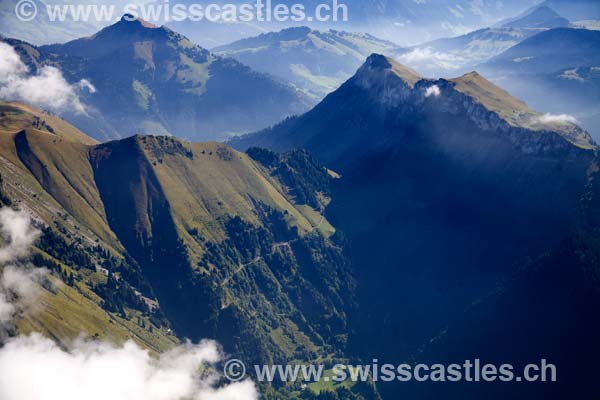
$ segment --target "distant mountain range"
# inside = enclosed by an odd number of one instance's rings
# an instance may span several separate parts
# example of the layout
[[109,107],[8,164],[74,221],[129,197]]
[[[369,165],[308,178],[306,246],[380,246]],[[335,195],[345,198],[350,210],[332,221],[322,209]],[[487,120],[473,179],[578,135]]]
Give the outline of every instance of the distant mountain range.
[[[469,0],[430,0],[426,1],[404,0],[346,0],[337,4],[347,4],[349,11],[349,21],[334,23],[321,23],[306,21],[300,21],[314,29],[326,30],[331,29],[369,32],[377,36],[406,45],[460,34],[491,25],[503,19],[512,17],[535,5],[537,0],[505,0],[501,2],[494,0],[473,1]],[[32,23],[24,23],[15,17],[14,10],[18,0],[6,0],[0,6],[0,34],[31,42],[37,45],[61,42],[92,34],[107,21],[99,21],[75,22],[68,17],[63,21],[51,21],[42,11]],[[158,24],[167,24],[171,29],[183,33],[193,41],[205,47],[212,47],[224,44],[263,32],[278,30],[297,24],[299,21],[276,22],[264,22],[256,21],[231,23],[187,20],[182,22],[160,20],[151,22]],[[313,14],[316,6],[324,3],[332,5],[332,0],[304,0],[299,3],[304,5],[309,15]],[[103,0],[93,4],[104,5],[115,5],[117,12],[125,13],[124,3],[113,0]],[[249,0],[214,0],[218,4],[247,4],[256,2]],[[66,1],[60,0],[51,4],[87,4],[82,0]],[[193,0],[184,0],[179,3],[186,5],[194,4]],[[139,1],[135,4],[148,4],[153,2]],[[41,29],[33,29],[33,24]],[[157,0],[158,5],[163,3]]]
[[140,20],[129,22],[124,18],[119,22],[106,28],[92,36],[63,44],[35,47],[23,42],[8,42],[20,49],[27,48],[31,51],[21,51],[22,57],[34,72],[41,65],[57,65],[69,82],[76,82],[85,77],[97,90],[83,99],[88,108],[88,115],[68,114],[67,118],[96,138],[103,140],[128,136],[136,133],[169,134],[197,140],[223,139],[232,134],[251,131],[274,123],[289,115],[305,111],[312,101],[294,88],[269,76],[256,72],[234,60],[217,56],[191,42],[186,38],[164,27],[157,27]]
[[556,11],[557,13],[573,22],[591,20],[600,20],[600,6],[597,1],[593,0],[545,0],[533,8],[542,7],[548,7]]
[[[588,314],[558,336],[553,329],[561,329],[552,318],[553,308],[543,315],[544,327],[535,325],[537,297],[523,297],[511,302],[511,293],[521,293],[523,284],[541,300],[561,296],[565,314],[577,313],[586,295],[570,299],[568,295],[579,287],[599,287],[582,264],[571,270],[572,252],[547,264],[554,274],[536,283],[536,260],[551,251],[559,252],[577,223],[582,197],[588,188],[588,172],[594,169],[596,146],[589,135],[572,123],[535,112],[476,73],[449,80],[430,80],[382,55],[372,55],[352,78],[304,116],[288,120],[273,128],[232,142],[237,147],[262,146],[281,151],[289,148],[306,147],[343,177],[333,188],[332,202],[326,213],[348,240],[350,258],[355,263],[360,310],[353,320],[356,331],[349,347],[366,359],[414,360],[465,359],[484,353],[486,358],[522,360],[522,345],[509,346],[516,338],[535,337],[547,358],[561,360],[567,369],[576,368],[571,354],[599,353],[586,326],[598,333],[598,323]],[[379,383],[383,398],[436,398],[447,392],[458,398],[503,398],[496,386],[484,387],[466,384],[448,387]],[[476,332],[485,332],[481,339],[462,342],[459,327],[466,323],[477,324]],[[575,374],[568,374],[555,393],[582,392]],[[508,384],[507,388],[516,398],[531,398],[528,387]],[[586,338],[573,346],[548,345],[556,336],[574,344],[580,336]],[[510,315],[533,319],[522,332]],[[501,316],[502,337],[496,337],[496,315]],[[571,276],[564,289],[560,289],[561,276]],[[598,291],[590,295],[590,304],[598,304]],[[507,343],[497,350],[491,343]],[[496,292],[507,285],[506,292]]]
[[597,88],[600,83],[600,32],[581,29],[558,28],[544,32],[530,38],[488,61],[479,67],[482,72],[511,92],[523,99],[540,110],[560,114],[569,114],[577,118],[596,138],[600,138],[598,127],[600,122],[600,114],[599,97]]
[[268,73],[293,84],[297,89],[305,92],[318,100],[338,88],[342,83],[353,75],[367,56],[373,53],[392,53],[397,51],[398,46],[388,41],[382,40],[367,34],[353,33],[332,30],[326,31],[313,30],[307,27],[287,28],[279,32],[267,33],[213,49],[216,54],[232,57],[258,71]]
[[473,69],[475,65],[486,61],[518,44],[526,39],[549,29],[569,26],[570,22],[548,7],[537,7],[527,14],[519,18],[504,22],[500,25],[494,27],[481,29],[456,37],[440,39],[399,51],[395,55],[400,61],[416,69],[423,74],[434,76],[446,76],[452,73],[463,73]]

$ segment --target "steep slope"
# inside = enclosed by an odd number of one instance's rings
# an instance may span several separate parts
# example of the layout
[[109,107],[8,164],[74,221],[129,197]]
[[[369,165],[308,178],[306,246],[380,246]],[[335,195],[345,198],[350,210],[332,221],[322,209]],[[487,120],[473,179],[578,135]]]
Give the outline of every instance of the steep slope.
[[65,342],[82,332],[118,340],[131,337],[155,351],[161,351],[183,338],[218,338],[227,351],[251,361],[270,362],[297,359],[306,361],[341,351],[347,344],[347,313],[354,308],[354,280],[342,249],[328,238],[336,231],[321,214],[329,200],[331,173],[303,152],[293,152],[283,157],[272,154],[270,164],[217,143],[189,143],[168,137],[139,136],[99,145],[56,117],[20,104],[2,103],[0,120],[2,203],[6,197],[15,205],[30,212],[44,233],[32,260],[35,265],[49,267],[64,284],[57,291],[45,293],[43,312],[19,321],[15,328],[21,332],[38,331]]
[[435,397],[442,394],[447,398],[482,397],[494,399],[504,397],[510,390],[511,396],[536,397],[542,395],[547,398],[585,397],[596,386],[590,373],[600,352],[597,342],[600,326],[596,313],[600,303],[598,251],[599,247],[598,236],[598,168],[596,159],[590,168],[585,192],[579,205],[577,221],[573,229],[563,242],[525,263],[516,274],[483,298],[464,310],[463,314],[414,356],[420,362],[447,362],[451,360],[466,359],[475,354],[488,362],[502,362],[521,360],[516,367],[519,374],[526,363],[537,362],[541,354],[556,367],[557,382],[551,385],[537,384],[522,385],[516,392],[514,387],[504,388],[494,385],[489,386],[457,385],[439,392],[439,388],[414,385],[402,389],[403,395],[415,398]]
[[35,72],[36,62],[58,66],[69,81],[77,82],[85,77],[98,89],[82,98],[88,107],[87,114],[68,113],[65,117],[100,140],[123,137],[138,133],[169,134],[196,140],[221,139],[230,134],[252,131],[276,122],[289,115],[304,111],[310,103],[303,95],[288,85],[256,72],[234,60],[217,56],[194,44],[184,37],[164,27],[155,27],[141,20],[128,21],[124,16],[122,20],[90,37],[76,40],[65,44],[31,48],[37,52],[34,64],[28,56],[23,58]]
[[[567,239],[574,226],[596,149],[588,134],[574,125],[553,125],[522,103],[475,73],[451,80],[423,80],[383,56],[371,56],[355,76],[310,112],[261,134],[244,138],[239,143],[268,146],[278,149],[305,147],[344,177],[334,185],[326,215],[349,241],[348,254],[356,269],[359,311],[350,322],[355,329],[350,348],[364,359],[411,360],[448,326],[461,320],[466,309],[515,275],[521,266]],[[379,384],[383,397],[398,398],[405,393],[400,385]],[[540,346],[538,357],[562,354],[564,347]],[[454,348],[471,348],[459,328]],[[521,336],[507,328],[500,337],[508,343]],[[517,385],[505,384],[517,398],[528,398]],[[531,303],[510,306],[507,312],[519,312],[515,307],[534,307],[534,299],[525,298]],[[490,343],[500,339],[494,331],[486,331]],[[427,360],[443,356],[443,349],[436,349]],[[574,341],[582,331],[568,332]],[[536,331],[529,325],[525,332],[534,336]],[[493,308],[487,314],[492,315],[502,310]],[[522,362],[523,357],[505,362]],[[476,352],[465,357],[477,358]]]
[[[128,261],[126,252],[106,222],[103,206],[94,182],[91,166],[88,161],[88,149],[96,142],[57,117],[20,103],[0,103],[0,174],[2,178],[3,206],[11,205],[27,211],[33,218],[42,235],[31,258],[33,265],[47,268],[53,272],[52,285],[43,287],[39,305],[34,313],[26,313],[14,322],[13,333],[41,332],[60,343],[67,343],[81,335],[109,340],[119,344],[131,338],[143,346],[157,352],[163,351],[178,343],[178,339],[168,334],[168,328],[156,319],[151,323],[152,313],[143,303],[142,296],[133,294],[133,283],[149,297],[152,293],[143,289],[144,283],[135,265]],[[116,276],[122,276],[123,280],[112,288],[114,292],[110,299],[103,290],[108,283],[106,274],[109,270]],[[123,304],[121,310],[114,308],[114,304]],[[145,321],[142,328],[139,321]]]
[[245,39],[213,49],[215,53],[232,57],[258,71],[271,74],[292,83],[299,89],[318,99],[338,88],[340,84],[354,74],[367,56],[373,53],[386,53],[394,51],[398,46],[390,42],[382,40],[367,34],[352,33],[332,30],[326,31],[313,30],[308,27],[287,28],[279,32],[272,32]]
[[[191,338],[216,337],[228,347],[250,360],[269,361],[325,353],[345,344],[337,335],[343,335],[346,311],[352,304],[351,298],[343,298],[341,293],[352,293],[353,282],[343,254],[318,232],[322,222],[310,208],[297,208],[290,200],[286,187],[246,155],[238,153],[221,144],[185,144],[170,138],[136,137],[96,147],[92,152],[95,174],[111,226],[149,278],[167,317],[181,334]],[[113,176],[118,171],[124,179],[115,183]],[[327,170],[321,169],[321,175],[328,177]]]

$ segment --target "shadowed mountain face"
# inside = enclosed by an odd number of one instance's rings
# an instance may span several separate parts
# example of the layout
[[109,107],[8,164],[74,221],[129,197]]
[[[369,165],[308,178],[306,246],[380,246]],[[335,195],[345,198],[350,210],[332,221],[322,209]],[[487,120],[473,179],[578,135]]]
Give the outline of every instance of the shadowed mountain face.
[[307,27],[287,28],[279,32],[263,34],[259,36],[241,40],[212,50],[218,54],[232,57],[258,71],[268,73],[292,83],[299,89],[318,99],[338,88],[343,82],[353,75],[367,56],[373,53],[391,53],[399,47],[391,42],[382,40],[367,34],[353,33],[332,30],[326,31],[313,30]]
[[76,82],[86,77],[98,90],[82,99],[89,107],[89,115],[67,115],[69,119],[98,139],[117,138],[137,134],[171,134],[188,139],[203,140],[222,139],[231,134],[252,131],[279,121],[286,116],[304,111],[310,103],[306,97],[288,85],[256,72],[232,59],[219,57],[192,43],[184,37],[166,28],[153,26],[141,20],[126,21],[125,16],[121,21],[104,29],[93,36],[58,45],[43,46],[34,50],[36,54],[24,54],[25,61],[32,67],[41,64],[57,65],[68,80]]
[[[306,147],[344,177],[333,188],[333,201],[326,213],[350,242],[348,256],[355,263],[360,309],[352,323],[356,330],[350,348],[365,359],[377,358],[381,361],[416,360],[424,353],[432,363],[445,356],[445,347],[434,344],[453,336],[453,362],[484,356],[517,364],[525,359],[517,352],[504,353],[490,344],[498,340],[512,341],[527,335],[546,344],[536,347],[538,358],[562,359],[568,348],[550,345],[555,335],[531,324],[522,330],[512,325],[496,333],[493,321],[464,311],[485,299],[539,257],[552,249],[558,252],[574,231],[595,154],[595,145],[584,131],[571,124],[550,122],[474,72],[453,80],[423,80],[411,71],[382,56],[372,55],[356,75],[309,113],[262,133],[243,138],[234,145],[260,145],[282,150],[289,147]],[[486,302],[486,316],[535,309],[535,298],[523,298],[524,305],[503,300]],[[572,253],[557,262],[561,269],[553,283],[529,281],[532,291],[552,297],[560,276],[576,258]],[[437,388],[385,385],[379,387],[386,396],[414,395],[418,398],[429,398],[426,391]],[[487,334],[486,346],[460,337],[465,318],[471,318]],[[528,398],[529,389],[507,384],[516,398]],[[476,399],[478,388],[461,388],[460,394]],[[560,333],[574,341],[582,333],[583,325],[579,324],[576,332]],[[580,299],[566,304],[567,312],[576,312]],[[576,382],[571,374],[563,386],[573,388]],[[518,324],[517,320],[506,319],[506,324]],[[448,326],[457,326],[456,331],[447,331]]]

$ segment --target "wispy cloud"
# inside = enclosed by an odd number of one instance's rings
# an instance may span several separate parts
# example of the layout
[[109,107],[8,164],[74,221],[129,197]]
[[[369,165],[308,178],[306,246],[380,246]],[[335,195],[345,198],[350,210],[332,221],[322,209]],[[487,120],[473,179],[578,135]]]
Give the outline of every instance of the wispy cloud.
[[430,47],[424,47],[420,48],[416,48],[407,53],[402,54],[397,57],[399,61],[411,67],[419,69],[420,68],[439,68],[447,70],[454,70],[458,69],[464,60],[457,56],[452,54],[435,51]]
[[545,114],[537,117],[537,122],[545,124],[565,124],[570,123],[577,124],[578,122],[574,116],[566,114]]
[[207,366],[214,365],[222,357],[215,342],[206,341],[196,345],[184,344],[156,358],[130,341],[119,347],[104,343],[77,341],[68,352],[60,348],[53,342],[37,334],[11,339],[0,351],[0,399],[36,400],[42,399],[51,400],[181,400],[257,400],[258,394],[253,383],[249,380],[220,387],[215,387],[219,376],[210,374],[206,377]]
[[11,322],[16,314],[20,312],[29,312],[35,309],[36,302],[39,298],[41,290],[40,285],[47,278],[49,271],[44,268],[34,268],[26,266],[8,266],[4,268],[0,277],[0,336],[4,335],[6,326]]
[[83,89],[92,93],[96,90],[89,81],[83,80],[74,85],[69,84],[65,79],[59,69],[51,66],[43,66],[36,75],[31,75],[29,69],[22,61],[13,47],[5,43],[0,43],[0,99],[7,100],[18,100],[58,112],[69,111],[80,113],[86,111],[78,95]]
[[39,231],[31,227],[30,218],[25,212],[13,210],[9,208],[2,208],[0,212],[0,231],[6,243],[4,247],[0,248],[0,266],[3,266],[0,276],[0,335],[5,331],[5,327],[13,318],[17,312],[26,310],[34,304],[39,295],[39,284],[49,272],[44,269],[37,269],[26,266],[6,265],[17,262],[20,258],[28,255],[31,247],[39,236]]
[[18,212],[8,208],[4,208],[0,210],[0,230],[4,238],[7,240],[8,244],[0,249],[0,263],[4,263],[13,261],[28,254],[30,248],[40,235],[39,231],[31,227],[30,218],[25,212]]

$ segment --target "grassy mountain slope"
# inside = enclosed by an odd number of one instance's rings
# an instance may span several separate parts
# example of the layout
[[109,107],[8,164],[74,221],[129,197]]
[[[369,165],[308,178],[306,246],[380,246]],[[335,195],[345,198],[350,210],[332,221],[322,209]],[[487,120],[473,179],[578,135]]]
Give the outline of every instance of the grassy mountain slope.
[[[141,266],[155,289],[168,319],[173,322],[177,330],[192,338],[215,337],[254,360],[271,360],[330,351],[344,341],[331,335],[337,330],[332,324],[344,324],[347,301],[335,294],[340,290],[352,291],[352,282],[341,252],[320,235],[302,208],[295,205],[287,188],[249,157],[220,144],[187,144],[170,138],[134,137],[121,142],[113,142],[93,148],[92,159],[96,177],[111,227]],[[113,176],[118,170],[124,179],[115,183]],[[321,174],[328,177],[327,170],[321,169]],[[289,269],[289,275],[282,272]]]
[[189,143],[168,137],[139,136],[99,145],[57,118],[19,104],[3,103],[0,169],[6,193],[15,205],[31,212],[43,233],[31,262],[49,268],[64,284],[44,293],[42,310],[15,324],[22,333],[35,329],[64,342],[81,332],[117,340],[132,337],[157,352],[177,342],[170,329],[181,338],[215,338],[222,342],[228,351],[258,362],[295,359],[305,360],[337,353],[347,344],[347,313],[353,306],[354,281],[342,249],[327,238],[335,231],[320,213],[329,199],[330,172],[300,151],[279,160],[276,170],[220,143]]
[[[167,328],[157,324],[154,329],[150,328],[149,314],[130,308],[126,314],[108,311],[105,299],[99,296],[94,289],[105,284],[107,267],[122,265],[124,250],[106,222],[87,157],[87,148],[96,142],[57,117],[19,103],[1,103],[0,132],[1,149],[0,168],[3,184],[3,191],[15,206],[28,211],[43,234],[32,257],[34,265],[47,267],[55,274],[50,289],[43,288],[41,301],[34,313],[27,313],[15,323],[15,329],[20,332],[39,331],[62,343],[74,340],[81,334],[91,337],[109,338],[119,343],[131,338],[153,351],[162,351],[178,343],[178,339],[167,334]],[[138,319],[147,321],[144,329],[139,326]]]

